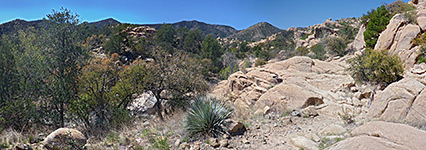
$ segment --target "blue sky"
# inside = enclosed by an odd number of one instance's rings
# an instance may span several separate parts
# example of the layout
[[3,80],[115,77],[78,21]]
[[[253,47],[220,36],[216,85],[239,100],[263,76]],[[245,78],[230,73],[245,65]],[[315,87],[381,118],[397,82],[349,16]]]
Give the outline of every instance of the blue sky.
[[[118,0],[114,1],[110,0],[0,0],[0,23],[4,23],[16,19],[32,20],[41,19],[51,12],[52,9],[59,10],[61,6],[67,8],[74,12],[78,13],[83,21],[96,21],[108,18],[113,18],[121,22],[142,24],[159,23],[171,23],[186,20],[197,20],[214,24],[218,24],[229,25],[237,29],[244,29],[259,22],[268,22],[282,29],[286,29],[293,26],[300,27],[308,26],[320,23],[329,18],[336,19],[361,16],[369,10],[386,3],[391,3],[396,0],[218,0],[214,1],[198,0]],[[406,2],[410,0],[402,0]]]

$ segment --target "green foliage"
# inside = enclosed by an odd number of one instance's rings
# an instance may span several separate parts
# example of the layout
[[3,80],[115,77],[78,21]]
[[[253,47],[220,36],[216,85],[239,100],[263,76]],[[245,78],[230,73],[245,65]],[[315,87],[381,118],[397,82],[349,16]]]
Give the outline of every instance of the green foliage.
[[378,51],[370,49],[366,49],[363,54],[349,60],[350,68],[348,70],[354,79],[359,82],[368,82],[374,84],[384,84],[385,86],[400,79],[401,79],[402,75],[404,71],[402,64],[398,56],[394,55],[390,56],[386,50]]
[[201,45],[201,52],[200,54],[201,58],[207,58],[211,60],[212,60],[213,69],[212,72],[217,73],[222,68],[222,64],[220,62],[220,57],[222,56],[223,52],[223,50],[221,46],[216,39],[214,39],[212,35],[208,35],[204,40]]
[[303,46],[296,49],[296,55],[301,56],[305,56],[309,53],[309,49],[307,47]]
[[306,39],[311,35],[313,34],[312,31],[311,33],[305,34],[299,39],[304,40]]
[[396,0],[398,1],[392,2],[392,3],[385,6],[388,11],[392,14],[392,16],[399,13],[403,13],[417,9],[412,5],[404,2],[400,0]]
[[175,45],[174,37],[175,37],[177,33],[175,29],[170,25],[164,25],[166,24],[162,25],[160,29],[156,32],[155,37],[156,41],[160,42],[161,43],[163,42],[171,45]]
[[311,49],[314,54],[312,57],[314,59],[325,60],[326,58],[326,52],[325,47],[321,44],[317,44],[313,46],[312,45]]
[[183,42],[183,48],[184,50],[192,53],[196,53],[196,54],[200,52],[201,46],[202,40],[203,42],[203,37],[200,31],[198,30],[192,30],[187,33],[189,34],[185,36]]
[[416,63],[420,64],[421,63],[426,63],[426,56],[425,58],[426,54],[426,33],[423,33],[419,35],[413,40],[413,44],[417,46],[420,46],[420,48],[418,52],[416,52],[420,55],[419,56],[416,60]]
[[126,33],[117,33],[113,35],[107,40],[106,41],[104,45],[106,52],[111,54],[114,53],[121,53],[125,50],[124,47],[126,45],[125,42],[127,38],[126,37]]
[[329,53],[334,56],[343,56],[347,53],[346,50],[347,44],[345,40],[341,38],[337,37],[329,37],[325,39],[324,44],[327,48]]
[[388,11],[384,5],[383,5],[374,10],[374,9],[368,12],[368,14],[363,16],[363,21],[366,22],[368,21],[366,30],[364,33],[364,39],[366,43],[366,47],[369,48],[374,48],[375,45],[380,34],[386,27],[392,17],[392,16],[389,11]]
[[258,58],[255,62],[254,66],[255,64],[255,67],[261,66],[268,63],[268,62],[262,59]]
[[199,97],[192,103],[184,120],[185,124],[185,128],[188,133],[193,136],[196,135],[200,135],[217,137],[226,132],[226,131],[223,125],[225,119],[229,118],[232,112],[230,108],[223,103],[213,98]]

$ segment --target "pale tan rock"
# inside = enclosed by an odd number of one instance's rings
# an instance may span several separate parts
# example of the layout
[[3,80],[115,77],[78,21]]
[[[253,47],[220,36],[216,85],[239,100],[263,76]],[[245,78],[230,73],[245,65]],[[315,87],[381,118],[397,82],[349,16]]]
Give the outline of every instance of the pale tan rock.
[[382,139],[378,137],[363,135],[362,135],[354,137],[348,138],[333,145],[328,148],[330,150],[386,150],[398,150],[409,149],[406,147],[404,147],[393,143]]
[[422,30],[423,31],[425,31],[426,29],[426,9],[422,9],[418,11],[417,14],[417,18],[416,20],[419,26]]
[[405,78],[400,81],[393,83],[387,87],[384,91],[380,91],[376,93],[374,100],[371,105],[368,111],[368,116],[371,118],[379,118],[386,121],[393,121],[400,122],[404,120],[411,106],[415,98],[426,86],[414,79],[410,78]]
[[423,89],[423,90],[420,94],[416,96],[416,98],[413,103],[405,119],[407,123],[416,126],[422,126],[426,125],[426,89]]
[[292,144],[297,147],[311,150],[318,150],[318,144],[313,141],[303,136],[299,136],[294,138],[293,138],[290,140],[291,144]]
[[393,16],[386,28],[380,35],[378,39],[374,49],[377,50],[391,49],[390,48],[394,41],[395,36],[399,28],[407,22],[407,21],[406,17],[402,14],[395,14],[397,15]]
[[[80,132],[78,130],[66,128],[59,128],[47,136],[42,143],[46,149],[53,150],[60,150],[65,147],[72,147],[72,149],[83,149],[83,147],[86,143],[87,142],[87,138]],[[73,145],[69,145],[72,141]]]
[[246,129],[243,123],[241,123],[241,122],[230,119],[226,119],[224,122],[226,128],[228,133],[231,135],[242,135],[246,130]]
[[327,135],[340,135],[345,133],[346,131],[347,133],[347,130],[341,126],[339,125],[334,124],[330,125],[326,127],[319,132],[319,134],[324,136]]
[[403,62],[403,66],[406,68],[410,68],[414,65],[415,61],[415,60],[419,54],[417,53],[418,47],[413,47],[413,42],[412,42],[417,35],[421,32],[419,26],[411,24],[409,24],[405,26],[400,28],[396,34],[394,40],[394,42],[389,50],[389,53],[398,55]]
[[401,145],[410,149],[422,149],[426,147],[426,142],[425,144],[424,139],[426,139],[426,132],[422,130],[417,129],[408,125],[402,124],[394,123],[379,121],[372,121],[374,122],[369,122],[355,129],[351,132],[353,136],[364,135],[372,136],[382,138],[380,139],[385,139],[391,142],[396,144]]

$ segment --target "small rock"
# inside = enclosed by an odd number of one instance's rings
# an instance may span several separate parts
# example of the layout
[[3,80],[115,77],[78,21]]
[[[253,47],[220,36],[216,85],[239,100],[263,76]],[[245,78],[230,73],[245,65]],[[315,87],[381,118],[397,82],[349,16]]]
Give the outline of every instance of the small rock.
[[246,139],[244,139],[243,138],[242,143],[246,144],[250,144],[250,141]]
[[227,139],[223,139],[219,141],[220,146],[225,147],[227,147],[229,144]]
[[309,133],[305,136],[310,139],[311,139],[316,142],[320,142],[321,138],[320,140],[320,137],[313,133]]
[[208,141],[210,145],[210,146],[215,147],[215,148],[220,146],[220,144],[218,143],[216,138],[210,138]]
[[291,112],[292,117],[293,116],[297,116],[300,117],[301,115],[300,111],[294,110],[296,111]]
[[223,139],[230,139],[231,137],[227,134],[223,134]]
[[189,149],[192,147],[186,142],[184,142],[180,144],[180,149]]
[[307,138],[302,136],[297,136],[299,137],[293,138],[290,140],[291,144],[295,145],[294,146],[306,149],[314,150],[318,150],[318,145],[313,141]]
[[226,119],[224,122],[225,126],[226,126],[227,130],[228,133],[233,136],[238,135],[242,135],[247,130],[243,123],[241,123],[241,122],[230,119]]
[[181,140],[179,139],[177,139],[174,144],[176,147],[180,147],[179,146],[181,142]]
[[26,144],[17,143],[15,147],[16,149],[17,150],[33,150],[33,149],[30,145]]
[[318,113],[315,106],[309,106],[307,107],[302,110],[301,111],[304,117],[305,116],[318,116]]
[[339,125],[337,125],[333,124],[333,125],[328,126],[323,129],[318,133],[321,135],[339,135],[344,133],[347,132],[346,129]]

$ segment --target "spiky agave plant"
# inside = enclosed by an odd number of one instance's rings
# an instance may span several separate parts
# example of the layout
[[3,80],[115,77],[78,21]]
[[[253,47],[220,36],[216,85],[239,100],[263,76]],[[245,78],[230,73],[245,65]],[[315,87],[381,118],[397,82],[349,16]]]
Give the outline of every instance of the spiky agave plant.
[[227,106],[222,102],[214,98],[211,98],[203,96],[199,97],[191,104],[185,119],[184,119],[186,131],[192,136],[196,135],[200,135],[211,136],[216,137],[226,132],[226,130],[223,124],[225,119],[229,118],[233,110]]

